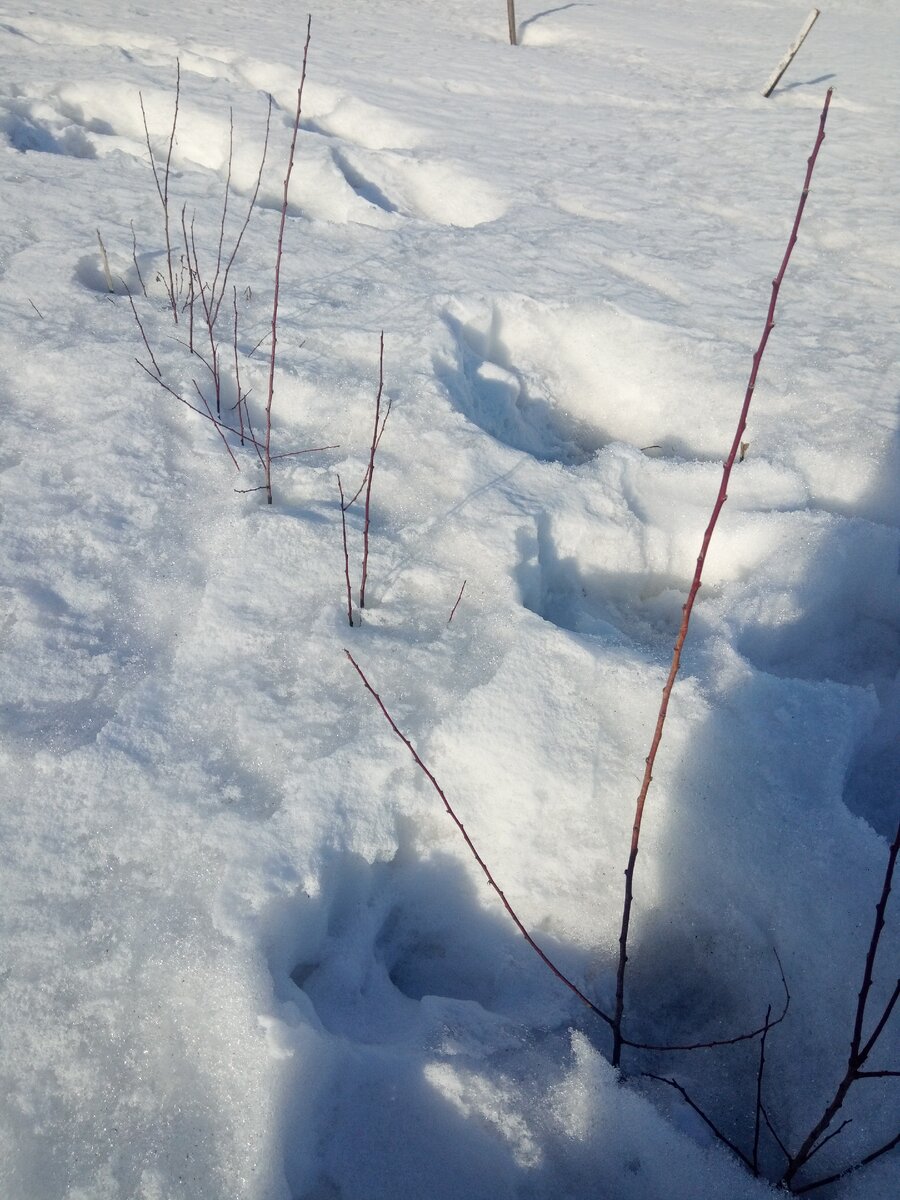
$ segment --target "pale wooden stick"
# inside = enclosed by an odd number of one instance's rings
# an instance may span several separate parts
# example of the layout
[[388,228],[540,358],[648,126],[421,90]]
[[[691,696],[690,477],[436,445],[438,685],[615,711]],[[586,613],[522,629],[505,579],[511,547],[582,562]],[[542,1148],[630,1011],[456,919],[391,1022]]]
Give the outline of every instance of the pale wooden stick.
[[762,93],[765,97],[769,97],[796,55],[814,24],[820,15],[820,10],[813,8],[807,17],[797,37],[790,47],[766,85]]
[[517,30],[516,21],[514,0],[507,0],[509,34],[510,44],[514,46],[518,44],[517,39]]

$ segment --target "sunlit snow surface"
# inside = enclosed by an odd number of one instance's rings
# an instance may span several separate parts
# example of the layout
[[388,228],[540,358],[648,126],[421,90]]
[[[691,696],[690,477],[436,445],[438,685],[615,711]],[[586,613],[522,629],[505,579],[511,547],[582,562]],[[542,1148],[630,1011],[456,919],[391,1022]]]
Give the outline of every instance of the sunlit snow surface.
[[[674,1093],[639,1073],[674,1075],[744,1150],[752,1148],[758,1048],[629,1057],[624,1085],[610,1068],[608,1031],[540,965],[503,912],[446,814],[341,653],[348,646],[436,775],[527,926],[598,1003],[611,1009],[624,870],[634,802],[675,632],[829,85],[836,89],[812,192],[694,620],[645,819],[631,943],[627,1025],[637,1041],[706,1041],[754,1027],[783,998],[774,949],[791,986],[790,1016],[768,1038],[765,1101],[775,1128],[796,1149],[843,1073],[865,952],[897,810],[900,769],[900,461],[896,319],[900,16],[890,2],[832,0],[772,100],[759,92],[808,10],[779,0],[518,3],[521,46],[509,47],[502,0],[332,0],[316,9],[283,264],[273,438],[279,449],[338,447],[277,462],[271,509],[247,451],[238,476],[214,428],[157,386],[125,293],[129,287],[165,380],[193,403],[210,381],[165,307],[163,220],[141,127],[141,91],[157,159],[164,160],[180,57],[181,101],[170,183],[176,268],[182,253],[181,206],[212,275],[235,122],[226,248],[233,243],[255,182],[270,92],[273,130],[258,205],[235,267],[239,367],[257,429],[263,417],[269,325],[281,191],[306,22],[296,4],[121,5],[87,0],[61,13],[11,2],[0,19],[0,813],[0,1194],[7,1200],[729,1200],[767,1195]],[[347,626],[336,472],[355,491],[367,463],[382,328],[389,417],[374,476],[367,608],[361,628]],[[900,1082],[859,1083],[842,1114],[854,1120],[809,1166],[809,1180],[851,1164],[895,1134]],[[898,1153],[816,1195],[896,1200]],[[895,895],[876,971],[873,1012],[896,978],[900,902]],[[895,1013],[872,1068],[900,1068],[900,1021]],[[348,513],[351,570],[358,583],[363,513]],[[784,1159],[764,1131],[761,1166],[776,1179]],[[225,331],[224,391],[234,403],[234,349]]]

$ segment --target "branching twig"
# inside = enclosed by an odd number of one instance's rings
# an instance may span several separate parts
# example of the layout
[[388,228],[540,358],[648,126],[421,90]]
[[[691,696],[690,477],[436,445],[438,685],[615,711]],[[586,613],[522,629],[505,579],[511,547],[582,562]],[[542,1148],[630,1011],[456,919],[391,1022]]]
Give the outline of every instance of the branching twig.
[[625,888],[619,944],[614,1017],[612,1064],[618,1067],[625,1042],[623,1034],[628,938],[633,899],[634,880],[644,808],[665,723],[670,697],[679,670],[682,650],[687,635],[692,610],[699,590],[707,552],[722,508],[726,500],[728,483],[742,440],[759,369],[769,336],[774,326],[774,314],[780,288],[794,246],[808,195],[811,176],[824,136],[824,128],[832,93],[829,88],[820,118],[818,134],[810,157],[801,195],[787,247],[779,271],[772,284],[772,292],[764,328],[753,362],[749,380],[732,445],[723,467],[723,476],[708,526],[704,535],[674,648],[670,669],[664,686],[656,724],[635,809],[629,857],[625,873]]

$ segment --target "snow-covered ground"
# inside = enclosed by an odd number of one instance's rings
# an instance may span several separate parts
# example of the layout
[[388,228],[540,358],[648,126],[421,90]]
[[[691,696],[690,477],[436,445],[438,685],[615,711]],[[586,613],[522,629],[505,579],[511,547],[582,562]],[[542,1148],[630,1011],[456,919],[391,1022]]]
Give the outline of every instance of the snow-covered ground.
[[[188,411],[135,365],[150,362],[124,291],[127,283],[166,383],[194,404],[210,379],[166,309],[163,218],[143,138],[141,92],[159,166],[164,162],[180,58],[181,92],[170,184],[176,271],[183,205],[208,279],[214,272],[233,110],[234,146],[225,250],[233,243],[256,181],[270,93],[273,127],[259,201],[233,269],[222,323],[224,399],[235,402],[231,282],[239,305],[238,364],[257,430],[263,413],[273,284],[280,201],[307,17],[294,5],[81,2],[68,7],[6,3],[0,16],[0,753],[2,888],[0,910],[0,1195],[6,1200],[748,1200],[770,1194],[653,1073],[676,1078],[745,1153],[752,1153],[759,1042],[697,1053],[626,1053],[624,1081],[611,1068],[609,1031],[542,967],[506,916],[441,805],[342,654],[347,646],[437,777],[528,928],[597,1003],[611,1011],[625,863],[637,790],[673,641],[829,85],[835,91],[813,188],[694,619],[645,816],[630,947],[626,1026],[635,1041],[709,1041],[752,1028],[783,1001],[776,950],[792,993],[788,1017],[766,1040],[765,1111],[792,1151],[820,1116],[845,1067],[865,955],[897,816],[900,769],[900,483],[896,287],[900,258],[900,16],[891,0],[832,0],[773,98],[759,92],[808,10],[781,0],[605,0],[518,4],[521,46],[508,46],[503,0],[334,0],[313,10],[308,79],[285,237],[273,425],[275,451],[335,447],[275,462],[272,507],[252,454],[232,436],[238,475],[213,425]],[[374,472],[367,604],[361,625],[348,626],[336,473],[354,491],[368,463],[382,329],[388,419]],[[895,1136],[900,1079],[859,1081],[832,1127],[853,1118],[798,1180],[840,1172]],[[814,1195],[894,1200],[900,1191],[900,1151]],[[900,900],[893,896],[877,963],[866,1031],[884,1008],[898,971]],[[893,1014],[869,1068],[900,1070],[900,1018]],[[359,582],[363,512],[348,511],[351,574]],[[762,1175],[777,1180],[785,1159],[763,1128]]]

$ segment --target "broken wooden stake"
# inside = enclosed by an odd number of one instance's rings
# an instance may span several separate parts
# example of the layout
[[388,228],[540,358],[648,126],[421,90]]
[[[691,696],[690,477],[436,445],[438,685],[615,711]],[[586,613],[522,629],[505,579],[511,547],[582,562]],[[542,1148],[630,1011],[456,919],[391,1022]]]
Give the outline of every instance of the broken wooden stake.
[[809,14],[797,37],[790,47],[787,53],[779,63],[774,73],[769,80],[762,93],[765,97],[769,97],[793,60],[820,14],[820,10],[813,8]]

